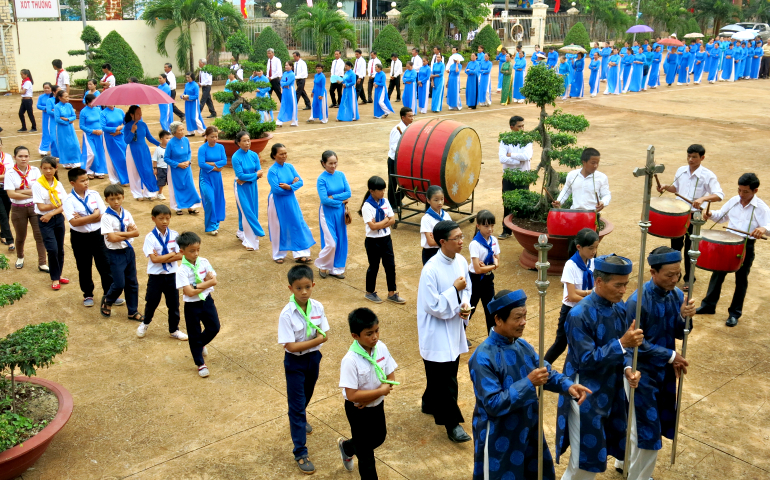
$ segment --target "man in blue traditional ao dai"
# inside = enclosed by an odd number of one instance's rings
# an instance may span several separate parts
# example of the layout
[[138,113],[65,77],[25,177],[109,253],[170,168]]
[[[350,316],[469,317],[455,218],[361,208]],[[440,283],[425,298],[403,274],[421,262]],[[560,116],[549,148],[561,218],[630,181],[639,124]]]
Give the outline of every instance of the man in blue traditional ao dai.
[[[488,337],[476,350],[469,360],[469,369],[476,399],[473,417],[474,453],[473,480],[521,479],[537,477],[538,467],[538,406],[537,387],[542,385],[544,389],[561,394],[568,401],[576,400],[579,406],[591,391],[581,385],[575,384],[564,375],[552,369],[547,361],[542,368],[538,368],[539,358],[532,346],[521,338],[527,322],[526,295],[522,289],[517,291],[501,290],[487,306],[495,319],[495,324]],[[543,437],[543,478],[549,480],[555,479],[553,459]]]
[[[652,279],[643,285],[642,310],[640,326],[644,329],[644,343],[639,347],[637,367],[643,373],[635,395],[632,422],[630,462],[628,474],[628,480],[648,480],[653,474],[658,452],[662,447],[661,435],[673,439],[676,410],[676,379],[682,372],[687,373],[688,361],[676,351],[676,339],[682,339],[685,326],[684,317],[695,315],[694,299],[685,304],[683,292],[675,286],[681,277],[682,253],[666,246],[654,249],[648,257]],[[635,291],[626,303],[626,317],[629,324],[635,319],[639,291]],[[623,460],[616,460],[615,467],[622,472]],[[629,349],[626,356],[629,363],[634,353]]]
[[[644,337],[642,330],[626,324],[626,310],[622,301],[633,265],[629,259],[612,254],[596,258],[594,262],[595,290],[571,310],[565,322],[569,348],[563,373],[593,391],[591,398],[579,406],[574,402],[559,397],[556,439],[556,462],[570,446],[571,450],[568,466],[561,480],[593,480],[597,473],[606,471],[607,455],[623,459],[625,450],[626,408],[623,387],[624,368],[630,365],[626,352],[642,344]],[[636,388],[641,374],[638,370],[633,375],[629,369],[624,372],[632,388]]]

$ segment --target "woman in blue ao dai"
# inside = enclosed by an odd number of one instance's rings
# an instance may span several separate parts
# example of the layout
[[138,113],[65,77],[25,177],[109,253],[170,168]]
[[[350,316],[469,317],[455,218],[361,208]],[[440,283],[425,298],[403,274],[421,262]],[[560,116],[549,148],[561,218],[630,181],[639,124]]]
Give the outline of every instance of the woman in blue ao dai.
[[360,119],[355,87],[357,78],[353,70],[353,65],[350,61],[346,61],[344,66],[343,85],[343,91],[337,114],[337,121],[356,121]]
[[498,63],[498,70],[497,93],[501,92],[503,83],[503,77],[502,66],[506,61],[506,55],[508,54],[508,50],[504,47],[498,53],[495,58]]
[[136,200],[141,201],[145,198],[153,199],[157,196],[158,188],[154,170],[152,166],[152,156],[145,140],[159,147],[160,142],[152,136],[146,124],[142,119],[142,110],[138,105],[133,105],[129,108],[124,120],[126,124],[123,130],[123,136],[128,148],[126,155],[126,165],[128,173],[131,193]]
[[69,102],[69,96],[67,92],[63,90],[59,90],[56,95],[57,102],[54,108],[54,114],[56,125],[56,141],[59,152],[60,161],[63,166],[68,169],[81,165],[80,160],[81,153],[79,143],[73,125],[77,117],[73,107]]
[[129,180],[126,165],[126,153],[127,147],[123,137],[124,120],[125,116],[124,112],[120,109],[113,106],[106,106],[101,113],[101,119],[102,129],[105,133],[104,138],[107,154],[107,168],[111,184],[120,184],[124,186],[129,186]]
[[643,90],[644,65],[645,59],[644,54],[640,52],[632,55],[633,61],[632,66],[630,90],[632,92],[639,92]]
[[667,85],[670,86],[675,82],[676,78],[677,68],[679,54],[674,50],[667,53],[665,68],[665,80]]
[[652,61],[650,68],[650,71],[648,75],[648,83],[647,85],[651,88],[656,88],[660,83],[660,66],[662,58],[662,54],[660,52],[660,46],[657,46],[653,54]]
[[374,77],[374,83],[375,87],[373,111],[374,116],[376,119],[385,118],[391,113],[393,113],[393,108],[387,96],[387,79],[385,74],[382,70],[382,65],[378,63],[375,66],[376,73]]
[[430,77],[432,78],[434,83],[431,104],[431,111],[436,112],[441,112],[443,108],[444,90],[444,71],[445,65],[441,54],[436,54],[435,62],[431,68],[431,73]]
[[569,99],[569,94],[571,86],[571,75],[572,69],[570,63],[565,56],[560,57],[560,62],[559,66],[558,73],[563,79],[564,93],[563,100]]
[[42,114],[42,135],[41,142],[39,146],[39,154],[44,156],[49,154],[51,150],[52,137],[51,132],[51,126],[52,116],[47,114],[46,110],[46,106],[48,99],[53,97],[52,93],[51,82],[45,82],[43,86],[45,92],[39,95],[36,107]]
[[626,53],[623,57],[621,62],[622,88],[622,93],[627,93],[631,87],[632,81],[632,73],[633,69],[634,55],[631,49],[627,49]]
[[[86,96],[91,93],[95,98],[99,96],[100,92],[96,89],[97,87],[97,80],[93,79],[89,79],[87,82],[87,87],[82,99],[84,106],[86,103]],[[96,107],[100,109],[102,107]]]
[[45,110],[45,114],[49,119],[49,133],[51,141],[50,150],[50,155],[59,158],[58,148],[56,144],[56,126],[57,124],[55,120],[55,106],[58,102],[55,96],[59,89],[58,85],[51,85],[51,95],[46,101]]
[[201,200],[195,188],[191,165],[191,149],[189,140],[185,136],[185,131],[181,122],[173,122],[170,126],[170,132],[173,136],[166,146],[164,159],[168,166],[168,176],[170,208],[176,211],[176,215],[182,215],[182,209],[187,209],[189,214],[198,214],[196,208],[201,205]]
[[589,66],[590,73],[589,80],[590,93],[591,97],[595,97],[599,92],[601,73],[601,62],[599,53],[598,52],[594,54],[594,57]]
[[608,60],[607,77],[607,87],[604,93],[606,95],[610,94],[619,95],[621,91],[621,58],[616,47],[614,47]]
[[79,127],[83,132],[81,160],[81,164],[85,165],[89,178],[101,178],[108,173],[107,166],[104,143],[104,137],[101,122],[101,107],[91,106],[95,97],[90,94],[86,96],[85,107],[81,110],[80,115]]
[[570,98],[583,98],[584,82],[583,72],[584,68],[584,61],[582,51],[578,56],[573,65],[572,82],[570,89]]
[[489,60],[489,56],[486,52],[479,60],[479,77],[478,94],[477,96],[478,100],[477,105],[482,106],[491,106],[491,73],[493,66],[492,62]]
[[268,196],[268,224],[271,243],[273,260],[277,263],[282,264],[288,252],[291,251],[296,262],[301,263],[307,263],[311,262],[310,253],[310,247],[315,244],[312,234],[304,219],[299,204],[294,192],[303,186],[303,181],[293,166],[287,162],[288,155],[286,147],[279,143],[272,146],[270,156],[275,162],[268,171],[268,180],[271,190]]
[[317,190],[321,204],[319,208],[319,224],[321,232],[321,245],[322,249],[314,265],[319,268],[319,273],[323,279],[328,275],[343,279],[344,275],[348,248],[347,227],[345,220],[348,210],[347,203],[352,194],[350,187],[344,174],[337,170],[338,160],[336,153],[330,150],[322,153],[321,164],[325,170],[319,177],[317,181]]
[[295,75],[293,72],[293,62],[287,61],[284,66],[284,72],[281,78],[280,83],[282,90],[282,95],[280,108],[278,116],[276,120],[276,126],[281,127],[284,122],[290,122],[290,126],[298,126],[297,105],[295,82]]
[[450,110],[462,110],[462,102],[460,92],[460,78],[459,76],[463,68],[462,64],[456,59],[452,59],[452,60],[448,67],[447,66],[449,74],[447,84],[447,104]]
[[314,120],[318,120],[324,124],[328,122],[328,98],[326,88],[326,78],[323,72],[323,65],[319,64],[316,67],[316,73],[313,80],[312,99],[312,105],[311,116],[307,123],[313,123]]
[[196,134],[203,134],[206,128],[201,113],[199,99],[199,89],[198,85],[193,79],[191,73],[185,73],[185,86],[183,94],[179,97],[185,101],[185,118],[187,131],[186,136],[193,136]]
[[259,238],[265,235],[258,218],[259,196],[257,181],[264,176],[259,157],[256,153],[250,150],[251,140],[247,132],[239,132],[235,138],[235,143],[240,147],[232,157],[232,165],[235,175],[235,179],[233,184],[238,212],[238,221],[239,225],[237,236],[242,242],[243,246],[249,251],[257,250],[259,246]]
[[[430,98],[429,88],[430,90],[430,83],[431,67],[427,61],[427,57],[423,57],[423,64],[418,73],[417,81],[419,109],[419,113],[426,114]],[[416,114],[418,109],[415,109]]]
[[677,74],[677,85],[689,84],[689,59],[693,55],[689,50],[689,45],[679,57],[679,60]]
[[521,94],[521,89],[524,85],[524,72],[526,68],[526,59],[523,52],[519,52],[519,55],[516,59],[513,66],[514,73],[513,86],[513,98],[515,103],[524,103],[525,98],[523,94]]
[[466,87],[466,105],[473,110],[477,108],[479,88],[480,70],[480,65],[477,60],[477,55],[472,52],[470,59],[465,68],[465,72],[467,76]]
[[409,60],[406,64],[406,69],[403,74],[404,92],[402,99],[403,99],[403,106],[412,109],[415,113],[418,109],[417,104],[418,100],[417,93],[417,72],[413,68],[413,62]]
[[[162,130],[168,131],[173,120],[173,111],[172,104],[159,104],[159,120]],[[167,75],[164,73],[159,75],[159,82],[158,89],[170,97],[171,92],[170,87],[167,81]]]
[[700,84],[702,79],[707,60],[707,55],[705,51],[705,46],[701,43],[700,51],[695,54],[695,60],[693,72],[693,78],[694,84]]
[[205,132],[206,142],[198,149],[199,183],[200,195],[203,202],[205,231],[211,235],[218,235],[219,223],[225,220],[225,201],[223,181],[221,171],[227,164],[227,159],[223,145],[217,143],[219,132],[218,128],[210,125]]

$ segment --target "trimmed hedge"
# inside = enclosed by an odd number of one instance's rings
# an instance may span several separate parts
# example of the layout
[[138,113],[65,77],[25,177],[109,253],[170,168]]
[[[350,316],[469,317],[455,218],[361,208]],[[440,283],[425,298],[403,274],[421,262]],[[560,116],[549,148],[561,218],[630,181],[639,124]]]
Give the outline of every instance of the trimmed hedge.
[[380,59],[385,67],[389,67],[391,60],[391,54],[396,53],[400,59],[408,55],[407,45],[396,28],[392,25],[387,25],[374,40],[373,50],[377,52]]
[[249,60],[267,65],[267,55],[266,53],[268,48],[273,48],[276,57],[280,59],[282,63],[292,60],[287,47],[278,34],[270,27],[266,27],[259,35],[254,42],[252,51],[249,55]]
[[485,53],[490,53],[490,59],[493,59],[496,54],[496,49],[501,43],[498,35],[490,25],[486,25],[475,36],[471,43],[471,50],[475,52],[478,50],[478,46],[481,45],[485,47]]
[[565,37],[564,42],[565,45],[569,45],[573,44],[583,46],[588,52],[590,49],[590,39],[585,27],[581,22],[577,22],[569,31]]
[[119,33],[113,30],[104,39],[99,47],[99,51],[105,63],[110,63],[117,84],[127,84],[130,77],[144,78],[144,71],[140,60],[129,44],[127,43]]

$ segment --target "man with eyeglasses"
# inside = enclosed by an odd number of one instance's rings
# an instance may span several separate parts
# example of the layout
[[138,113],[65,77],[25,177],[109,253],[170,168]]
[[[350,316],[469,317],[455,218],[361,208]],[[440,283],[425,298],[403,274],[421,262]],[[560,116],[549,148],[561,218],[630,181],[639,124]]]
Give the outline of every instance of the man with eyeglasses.
[[457,375],[460,355],[469,351],[464,326],[470,314],[471,281],[469,277],[467,260],[461,255],[464,236],[458,224],[453,221],[445,220],[437,223],[433,230],[433,237],[440,247],[439,252],[424,264],[419,283],[417,317],[420,353],[424,361],[427,385],[422,398],[422,412],[434,416],[435,424],[445,426],[449,439],[456,443],[468,442],[472,439],[459,424],[465,421],[457,404],[458,392]]

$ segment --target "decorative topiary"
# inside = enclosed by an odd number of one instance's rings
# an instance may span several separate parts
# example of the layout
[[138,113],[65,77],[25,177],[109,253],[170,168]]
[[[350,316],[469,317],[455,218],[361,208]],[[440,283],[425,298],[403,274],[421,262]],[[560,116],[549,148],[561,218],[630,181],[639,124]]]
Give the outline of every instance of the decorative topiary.
[[251,55],[251,45],[247,36],[243,31],[239,30],[229,37],[226,42],[226,50],[230,52],[236,61],[238,61],[241,55]]
[[[14,283],[12,284],[0,284],[0,307],[3,307],[7,305],[11,305],[16,301],[20,300],[28,291],[25,287],[18,283]],[[9,265],[8,258],[4,255],[0,253],[0,270],[9,270]]]
[[496,54],[496,50],[501,43],[498,35],[491,25],[486,25],[475,36],[471,43],[471,50],[476,53],[480,44],[485,47],[485,53],[489,53],[491,60]]
[[577,22],[569,31],[565,37],[564,42],[565,45],[571,45],[571,44],[583,46],[586,50],[590,50],[590,39],[585,27],[581,22]]
[[88,51],[84,50],[69,50],[67,55],[74,56],[78,56],[85,55],[85,59],[83,65],[70,65],[64,69],[70,73],[76,73],[87,69],[87,78],[82,81],[87,82],[88,79],[96,78],[96,72],[100,70],[101,64],[99,51],[97,47],[102,41],[101,37],[94,27],[90,26],[86,26],[81,34],[80,39],[84,44],[88,46]]
[[400,57],[408,55],[407,47],[405,42],[396,28],[392,25],[386,25],[375,39],[372,49],[377,52],[381,60],[385,67],[389,67],[391,60],[391,56],[394,52]]
[[266,52],[268,48],[273,48],[276,57],[280,59],[282,63],[291,60],[288,49],[281,37],[270,27],[266,27],[259,35],[254,42],[252,51],[249,56],[249,60],[263,64],[267,64],[267,56]]
[[105,37],[100,46],[99,51],[105,62],[111,64],[113,73],[117,84],[127,84],[130,77],[144,78],[144,73],[140,59],[138,57],[131,47],[117,31],[113,30]]

